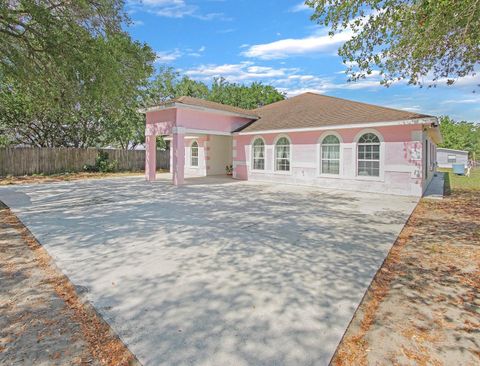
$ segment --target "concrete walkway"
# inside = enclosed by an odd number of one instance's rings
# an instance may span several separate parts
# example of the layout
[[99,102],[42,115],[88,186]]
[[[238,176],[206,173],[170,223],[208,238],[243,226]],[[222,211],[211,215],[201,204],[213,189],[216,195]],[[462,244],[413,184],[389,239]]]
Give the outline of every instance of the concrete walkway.
[[426,189],[423,197],[425,198],[434,199],[444,199],[444,195],[445,173],[440,172],[436,172],[434,176],[429,184]]
[[0,188],[0,199],[7,203],[53,256],[57,264],[85,294],[144,365],[324,365],[328,363],[366,289],[417,202],[416,198],[350,192],[291,186],[278,186],[221,179],[209,183],[174,187],[164,179],[150,184],[137,177]]

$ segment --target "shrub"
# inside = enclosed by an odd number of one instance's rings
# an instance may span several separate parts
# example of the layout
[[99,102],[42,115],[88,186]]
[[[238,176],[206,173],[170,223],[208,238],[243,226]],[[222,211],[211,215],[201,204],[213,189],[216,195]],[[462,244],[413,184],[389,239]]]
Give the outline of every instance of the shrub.
[[88,164],[84,165],[83,170],[87,172],[98,172],[107,173],[116,171],[119,163],[115,160],[109,162],[109,154],[104,151],[99,151],[95,160],[95,164],[93,165]]

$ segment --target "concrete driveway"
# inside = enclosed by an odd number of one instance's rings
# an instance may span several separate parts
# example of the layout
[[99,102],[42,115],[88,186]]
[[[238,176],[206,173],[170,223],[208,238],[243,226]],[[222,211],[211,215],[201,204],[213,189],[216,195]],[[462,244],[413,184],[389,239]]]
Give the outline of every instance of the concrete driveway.
[[144,365],[324,365],[328,363],[366,289],[417,202],[415,198],[234,181],[192,179],[189,185],[178,188],[171,186],[167,179],[148,184],[139,177],[5,187],[0,189],[0,199],[10,206],[54,258],[57,264],[84,293]]

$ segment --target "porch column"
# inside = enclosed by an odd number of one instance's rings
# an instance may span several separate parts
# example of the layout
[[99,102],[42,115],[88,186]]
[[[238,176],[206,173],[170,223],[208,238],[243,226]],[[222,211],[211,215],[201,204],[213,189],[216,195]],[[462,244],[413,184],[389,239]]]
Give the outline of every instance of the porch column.
[[184,139],[185,135],[185,128],[181,127],[174,127],[173,131],[172,146],[172,164],[173,180],[173,184],[177,186],[184,184],[184,176],[185,154],[185,143]]
[[146,135],[146,139],[145,162],[145,177],[147,181],[154,181],[156,177],[156,135]]

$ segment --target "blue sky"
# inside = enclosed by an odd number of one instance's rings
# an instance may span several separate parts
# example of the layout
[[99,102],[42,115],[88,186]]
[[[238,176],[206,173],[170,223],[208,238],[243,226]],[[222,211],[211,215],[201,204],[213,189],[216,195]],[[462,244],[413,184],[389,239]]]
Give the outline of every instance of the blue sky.
[[134,23],[127,29],[133,38],[149,44],[157,52],[157,65],[168,64],[194,79],[209,82],[215,76],[222,76],[233,82],[247,83],[258,81],[275,86],[290,96],[308,91],[439,116],[448,115],[458,120],[480,121],[480,75],[467,77],[459,80],[451,87],[440,82],[435,88],[420,88],[399,83],[388,88],[379,85],[377,73],[356,83],[348,83],[344,72],[345,68],[340,57],[336,55],[337,49],[350,36],[345,33],[330,38],[327,34],[328,30],[316,24],[309,19],[312,11],[297,0],[127,0],[126,8]]

